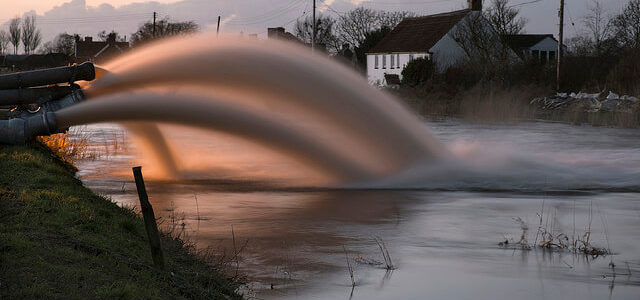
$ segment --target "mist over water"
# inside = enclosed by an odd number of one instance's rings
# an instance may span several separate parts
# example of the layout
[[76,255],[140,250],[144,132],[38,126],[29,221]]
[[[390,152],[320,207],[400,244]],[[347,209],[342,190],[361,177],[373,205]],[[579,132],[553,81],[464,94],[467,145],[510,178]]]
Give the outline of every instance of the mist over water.
[[[177,145],[165,136],[156,124],[167,123],[190,126],[215,131],[259,145],[321,173],[325,179],[310,183],[303,180],[289,184],[329,185],[349,188],[522,190],[529,191],[554,190],[613,189],[638,190],[640,165],[618,164],[598,165],[596,156],[580,161],[555,153],[535,153],[528,149],[511,149],[498,145],[460,142],[446,146],[433,136],[423,122],[387,94],[369,86],[362,76],[322,55],[311,55],[307,49],[278,42],[219,39],[208,35],[168,40],[138,49],[105,66],[109,73],[92,83],[86,91],[89,100],[55,113],[62,127],[101,122],[127,122],[127,127],[140,141],[138,145],[146,156],[154,157],[153,178],[191,179],[195,176],[207,177],[206,172],[193,173],[183,163],[184,155],[173,150]],[[207,153],[199,153],[198,158],[206,161]]]

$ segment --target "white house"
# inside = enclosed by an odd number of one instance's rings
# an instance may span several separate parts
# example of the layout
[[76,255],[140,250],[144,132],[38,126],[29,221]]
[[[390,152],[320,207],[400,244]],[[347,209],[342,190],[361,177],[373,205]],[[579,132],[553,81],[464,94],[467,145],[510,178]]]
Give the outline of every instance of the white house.
[[524,59],[534,59],[539,60],[543,63],[557,59],[558,41],[550,34],[521,34],[519,35],[510,35],[504,36],[505,41],[518,55]]
[[470,8],[447,13],[404,19],[395,28],[367,53],[367,78],[370,83],[378,85],[394,84],[401,80],[401,72],[410,60],[420,57],[427,57],[433,61],[439,70],[443,70],[463,60],[468,57],[465,51],[455,38],[459,29],[479,19],[484,31],[490,34],[495,34],[495,39],[500,46],[500,40],[498,35],[490,24],[482,15],[482,0],[468,0]]

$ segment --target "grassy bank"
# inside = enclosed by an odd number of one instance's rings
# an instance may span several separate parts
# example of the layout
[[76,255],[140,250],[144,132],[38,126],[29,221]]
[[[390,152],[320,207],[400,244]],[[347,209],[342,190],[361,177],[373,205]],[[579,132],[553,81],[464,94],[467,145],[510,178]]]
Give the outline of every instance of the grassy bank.
[[166,271],[159,271],[153,268],[143,222],[135,213],[123,208],[85,188],[73,175],[72,167],[63,163],[42,147],[0,146],[0,299],[114,299],[219,299],[240,298],[234,293],[235,287],[217,269],[205,263],[190,252],[190,248],[179,240],[164,236],[162,242],[167,266]]

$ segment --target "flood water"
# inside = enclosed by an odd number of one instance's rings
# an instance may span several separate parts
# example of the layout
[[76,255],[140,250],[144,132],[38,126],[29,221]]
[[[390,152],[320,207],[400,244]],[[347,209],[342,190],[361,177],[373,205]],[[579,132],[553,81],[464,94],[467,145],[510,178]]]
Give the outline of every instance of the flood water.
[[[402,189],[330,189],[288,184],[294,179],[317,176],[313,172],[264,149],[246,146],[246,142],[177,127],[164,127],[168,139],[181,148],[173,150],[185,165],[201,172],[190,181],[156,181],[149,175],[147,187],[154,209],[167,225],[174,219],[178,231],[200,248],[210,247],[233,258],[238,251],[239,258],[231,263],[231,271],[246,275],[249,282],[243,291],[246,295],[264,299],[300,298],[311,299],[638,299],[640,292],[640,178],[629,175],[640,169],[640,131],[544,123],[525,123],[514,125],[491,125],[471,124],[456,120],[426,122],[431,131],[449,147],[461,153],[492,153],[497,156],[533,157],[550,165],[560,162],[585,169],[570,176],[546,176],[528,181],[526,175],[516,183],[508,181],[519,173],[533,174],[530,166],[487,179],[486,184],[466,178],[444,184],[431,174],[430,181],[439,181],[437,185],[424,184]],[[78,162],[79,176],[88,187],[124,206],[136,206],[138,202],[131,172],[131,166],[140,165],[151,174],[153,163],[138,157],[135,145],[119,125],[100,124],[75,129],[77,135],[89,137],[100,157]],[[525,237],[531,245],[535,240],[542,210],[542,225],[556,235],[565,234],[570,240],[589,231],[592,245],[610,250],[614,255],[594,257],[567,251],[527,250],[514,245],[524,232],[518,218],[528,226]],[[378,242],[385,244],[393,267],[388,271]],[[506,247],[497,243],[511,241]]]

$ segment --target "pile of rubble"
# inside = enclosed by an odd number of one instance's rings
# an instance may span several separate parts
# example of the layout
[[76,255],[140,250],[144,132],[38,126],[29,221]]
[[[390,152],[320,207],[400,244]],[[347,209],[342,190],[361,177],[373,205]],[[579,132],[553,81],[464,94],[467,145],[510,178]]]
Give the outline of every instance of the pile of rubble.
[[632,96],[620,96],[611,92],[605,97],[605,92],[593,94],[583,93],[559,93],[554,96],[534,99],[529,103],[534,106],[539,110],[544,111],[561,111],[596,112],[634,113],[640,111],[640,99]]

